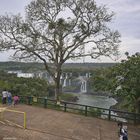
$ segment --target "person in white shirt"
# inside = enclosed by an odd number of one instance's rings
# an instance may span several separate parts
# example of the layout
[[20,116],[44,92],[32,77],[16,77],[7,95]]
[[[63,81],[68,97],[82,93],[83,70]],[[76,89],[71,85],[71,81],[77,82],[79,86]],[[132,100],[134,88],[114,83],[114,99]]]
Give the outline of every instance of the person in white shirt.
[[2,92],[2,104],[6,104],[7,94],[7,92],[5,88]]

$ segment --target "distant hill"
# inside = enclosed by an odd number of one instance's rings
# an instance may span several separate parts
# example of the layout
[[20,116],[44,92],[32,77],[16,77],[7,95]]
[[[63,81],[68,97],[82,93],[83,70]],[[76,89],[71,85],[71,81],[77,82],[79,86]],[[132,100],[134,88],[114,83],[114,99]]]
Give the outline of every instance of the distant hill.
[[[34,71],[40,71],[38,70],[42,71],[45,70],[44,65],[41,63],[33,63],[17,62],[10,61],[8,62],[0,62],[0,70],[6,70],[4,71],[15,70],[21,70],[25,72],[28,71],[28,72],[31,71],[29,72]],[[90,70],[95,68],[110,67],[116,64],[117,63],[66,63],[63,65],[63,69],[79,69],[88,70],[86,69]]]
[[44,68],[43,64],[41,63],[31,63],[17,62],[10,61],[8,62],[0,62],[0,70],[6,70],[4,71],[15,70],[30,71],[43,70]]
[[110,67],[116,64],[117,63],[65,63],[63,67],[66,68],[89,68],[87,69],[93,68],[97,68],[106,67]]

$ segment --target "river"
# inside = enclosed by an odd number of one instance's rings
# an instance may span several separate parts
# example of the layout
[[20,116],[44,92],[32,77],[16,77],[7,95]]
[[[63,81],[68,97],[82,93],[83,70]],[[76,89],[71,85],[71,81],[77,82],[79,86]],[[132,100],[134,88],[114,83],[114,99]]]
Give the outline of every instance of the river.
[[92,95],[80,93],[72,93],[77,96],[78,96],[79,100],[76,102],[80,104],[87,105],[97,107],[105,108],[108,109],[112,106],[116,104],[117,102],[114,98],[110,98],[106,96],[102,96]]

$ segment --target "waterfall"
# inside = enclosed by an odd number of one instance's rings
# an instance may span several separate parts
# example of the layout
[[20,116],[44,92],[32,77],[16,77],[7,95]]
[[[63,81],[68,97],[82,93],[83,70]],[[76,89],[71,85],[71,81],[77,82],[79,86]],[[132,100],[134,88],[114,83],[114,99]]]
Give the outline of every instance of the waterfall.
[[65,78],[63,83],[63,87],[66,87],[66,83],[67,79]]
[[87,81],[82,81],[81,84],[81,88],[80,89],[82,93],[86,93],[87,91]]
[[67,85],[68,74],[66,73],[63,84],[63,87],[66,87]]

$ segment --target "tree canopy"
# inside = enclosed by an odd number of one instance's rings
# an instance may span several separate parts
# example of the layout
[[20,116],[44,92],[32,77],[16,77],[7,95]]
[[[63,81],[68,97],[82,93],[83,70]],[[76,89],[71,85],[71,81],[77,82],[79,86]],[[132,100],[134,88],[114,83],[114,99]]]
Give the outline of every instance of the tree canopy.
[[140,112],[140,80],[140,56],[137,52],[135,55],[129,56],[127,53],[127,60],[123,60],[121,64],[115,68],[115,74],[117,75],[116,86],[116,93],[120,95],[122,95],[128,99],[128,102],[129,106],[132,106],[132,109],[137,112]]
[[95,86],[95,89],[98,90],[108,91],[113,93],[118,96],[123,97],[126,101],[127,99],[127,106],[132,110],[130,111],[140,112],[140,73],[140,57],[139,53],[134,54],[136,55],[129,56],[128,52],[127,54],[126,52],[127,58],[126,60],[122,60],[122,62],[111,68],[104,71],[100,70],[100,73],[96,75],[93,78],[93,86]]
[[[114,14],[113,12],[109,12],[105,6],[98,6],[94,0],[82,1],[84,0],[33,0],[26,8],[26,15],[24,19],[19,15],[8,15],[0,16],[0,47],[6,50],[9,49],[14,49],[15,51],[14,57],[20,60],[26,60],[33,61],[38,60],[43,62],[46,69],[53,78],[55,82],[56,86],[56,93],[59,94],[60,86],[60,82],[61,70],[62,66],[67,60],[71,59],[75,59],[89,56],[95,59],[102,55],[107,56],[114,56],[118,55],[118,48],[120,41],[120,35],[117,31],[113,31],[109,28],[108,23],[110,23]],[[54,64],[49,67],[48,62]]]
[[90,78],[91,84],[91,88],[96,92],[109,92],[109,84],[111,83],[110,79],[111,80],[110,76],[111,77],[109,74],[110,74],[110,69],[112,68],[105,68],[101,67],[103,68],[98,68],[93,71],[92,73],[92,77]]
[[0,91],[5,90],[3,89],[9,90],[13,93],[11,94],[15,94],[27,96],[48,96],[49,94],[49,89],[48,82],[45,80],[37,78],[20,78],[18,77],[14,74],[9,74],[3,71],[0,71]]

